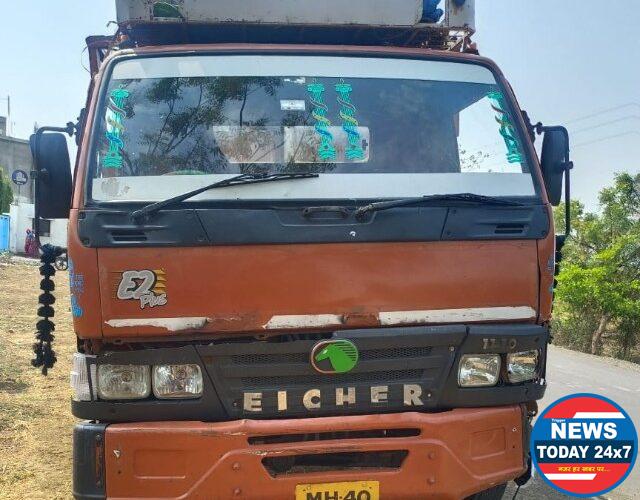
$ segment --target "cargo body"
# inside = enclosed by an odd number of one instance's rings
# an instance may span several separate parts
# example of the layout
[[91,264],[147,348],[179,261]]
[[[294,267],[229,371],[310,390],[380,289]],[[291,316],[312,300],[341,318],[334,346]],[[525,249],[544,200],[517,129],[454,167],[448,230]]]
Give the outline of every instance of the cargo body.
[[[357,0],[347,5],[337,0],[324,1],[321,7],[310,1],[282,0],[266,2],[258,0],[251,0],[240,2],[183,0],[174,4],[188,22],[205,24],[225,22],[246,23],[299,24],[333,25],[338,24],[381,25],[397,25],[412,26],[419,22],[422,16],[422,0],[398,0],[394,5],[394,9],[390,10],[384,0]],[[139,22],[148,22],[161,17],[162,12],[150,2],[146,0],[117,0],[118,23]]]
[[[389,36],[373,6],[368,17],[323,18],[310,37],[325,37],[338,24],[335,44],[262,43],[263,31],[245,31],[246,44],[220,43],[221,32],[206,27],[220,15],[229,23],[277,23],[285,40],[293,36],[278,10],[243,12],[235,3],[210,9],[199,2],[155,2],[119,1],[119,20],[123,29],[117,48],[101,39],[90,42],[94,75],[83,120],[70,215],[68,252],[74,326],[79,342],[72,375],[74,415],[84,420],[74,432],[74,495],[78,498],[264,498],[319,499],[466,498],[529,475],[528,441],[530,422],[546,389],[545,371],[556,249],[551,208],[529,128],[505,79],[493,62],[474,54],[357,42]],[[403,2],[388,20],[410,40],[422,15],[422,2]],[[185,16],[186,29],[158,16],[171,6]],[[290,24],[311,23],[314,18],[304,9],[292,11]],[[166,43],[181,28],[192,43]],[[374,32],[349,27],[358,18]]]

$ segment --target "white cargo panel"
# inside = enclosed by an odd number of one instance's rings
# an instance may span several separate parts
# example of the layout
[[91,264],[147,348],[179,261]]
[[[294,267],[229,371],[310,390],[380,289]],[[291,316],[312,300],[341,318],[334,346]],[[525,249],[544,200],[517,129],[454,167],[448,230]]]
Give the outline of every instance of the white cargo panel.
[[182,21],[193,23],[259,23],[282,24],[321,25],[413,26],[420,22],[423,12],[423,0],[224,0],[116,0],[118,22],[122,24],[143,22]]
[[475,31],[475,0],[467,0],[461,4],[453,0],[447,0],[446,4],[444,25],[453,28],[468,28]]

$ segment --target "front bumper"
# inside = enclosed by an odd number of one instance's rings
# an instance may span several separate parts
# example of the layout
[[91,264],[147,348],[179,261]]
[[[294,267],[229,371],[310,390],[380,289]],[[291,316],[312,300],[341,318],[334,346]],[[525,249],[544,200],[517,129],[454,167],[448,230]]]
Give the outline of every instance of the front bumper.
[[[515,405],[495,408],[458,409],[437,413],[410,413],[283,420],[242,420],[220,423],[186,422],[136,423],[109,425],[104,432],[104,491],[107,498],[140,498],[293,499],[297,484],[355,481],[379,481],[381,499],[442,498],[462,498],[521,476],[526,470],[526,449],[522,439],[529,433],[522,407]],[[288,471],[285,467],[276,471],[267,464],[274,460],[293,464],[297,457],[310,456],[319,461],[327,454],[366,457],[367,467],[350,466],[348,461],[338,460],[333,468],[299,467]],[[405,453],[399,463],[377,467],[375,460],[392,452]],[[87,477],[96,473],[95,461],[91,461]],[[383,431],[374,437],[366,437],[370,431]],[[77,498],[89,498],[76,491]],[[75,474],[84,473],[76,467]]]

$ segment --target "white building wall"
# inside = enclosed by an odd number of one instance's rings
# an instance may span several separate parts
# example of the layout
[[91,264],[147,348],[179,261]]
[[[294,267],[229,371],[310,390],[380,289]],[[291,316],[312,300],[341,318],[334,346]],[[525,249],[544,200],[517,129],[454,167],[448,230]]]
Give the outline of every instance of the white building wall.
[[[32,230],[32,220],[34,216],[34,204],[20,203],[10,205],[10,241],[9,248],[12,253],[23,253],[27,228]],[[51,220],[50,237],[41,236],[40,240],[42,245],[49,243],[58,246],[66,247],[67,243],[67,231],[68,219]]]

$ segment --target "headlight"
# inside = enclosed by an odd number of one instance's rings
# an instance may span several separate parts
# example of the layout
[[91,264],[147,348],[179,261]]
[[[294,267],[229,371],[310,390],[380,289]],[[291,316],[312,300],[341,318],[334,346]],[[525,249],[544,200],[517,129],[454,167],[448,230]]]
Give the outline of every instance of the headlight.
[[493,386],[497,383],[500,370],[500,356],[496,354],[473,354],[471,355],[463,355],[459,365],[458,382],[460,387],[480,387]]
[[[76,401],[91,401],[92,399],[91,388],[89,380],[89,373],[86,359],[91,358],[95,359],[95,356],[90,356],[80,353],[73,353],[72,366],[70,373],[70,385],[73,391],[73,399]],[[96,365],[94,364],[89,365],[91,373],[91,380],[95,382],[96,376]],[[93,389],[93,393],[94,399],[96,394],[96,388],[94,384]]]
[[101,399],[110,400],[120,400],[143,399],[149,396],[151,391],[150,372],[149,366],[143,365],[98,365],[98,394]]
[[197,398],[201,396],[203,391],[203,379],[201,370],[199,366],[195,364],[181,364],[179,365],[158,365],[153,367],[153,392],[157,399],[174,399]]
[[538,362],[539,352],[536,350],[507,354],[507,369],[508,379],[510,383],[518,383],[534,379],[537,375]]

